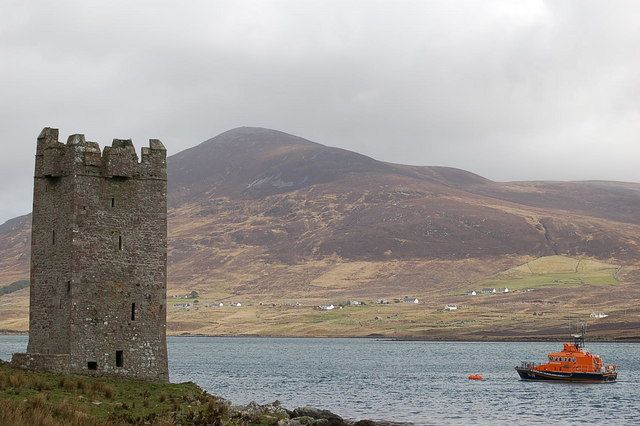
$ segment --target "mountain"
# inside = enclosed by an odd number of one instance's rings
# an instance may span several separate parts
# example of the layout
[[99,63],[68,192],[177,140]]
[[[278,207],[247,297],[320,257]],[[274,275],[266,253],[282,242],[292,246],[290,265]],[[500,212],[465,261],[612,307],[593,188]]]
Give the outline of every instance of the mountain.
[[[204,301],[241,300],[253,304],[272,302],[279,306],[298,299],[310,304],[333,300],[395,298],[410,294],[432,299],[435,306],[483,280],[537,258],[567,257],[596,259],[623,267],[616,274],[627,295],[634,294],[636,283],[640,245],[640,184],[612,182],[494,182],[466,171],[452,168],[407,166],[382,162],[354,152],[326,146],[282,132],[262,128],[244,127],[231,130],[168,158],[169,238],[169,291],[171,295],[197,290]],[[329,325],[318,328],[306,317],[284,312],[274,328],[258,326],[259,309],[250,320],[238,311],[228,315],[193,310],[189,312],[170,311],[170,332],[241,333],[314,335],[334,333]],[[29,216],[22,216],[0,226],[0,286],[28,276]],[[562,306],[591,309],[572,300],[566,286],[543,291],[560,298]],[[26,289],[10,295],[21,305]],[[0,308],[0,327],[8,328],[6,317]],[[602,290],[588,285],[586,291],[599,296]],[[417,334],[400,326],[393,333]],[[408,316],[405,321],[427,321]]]

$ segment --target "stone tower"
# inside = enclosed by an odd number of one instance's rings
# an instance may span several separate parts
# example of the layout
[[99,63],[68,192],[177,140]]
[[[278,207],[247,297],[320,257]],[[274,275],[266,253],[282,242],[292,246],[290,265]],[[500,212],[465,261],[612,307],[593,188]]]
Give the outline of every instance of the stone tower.
[[35,169],[32,229],[29,343],[26,354],[14,354],[12,361],[18,367],[67,373],[116,375],[158,381],[168,381],[168,366],[166,344],[166,257],[167,253],[166,178],[166,151],[160,140],[150,140],[149,147],[143,147],[140,163],[131,140],[116,140],[101,152],[97,143],[85,141],[84,135],[70,135],[66,144],[58,142],[58,129],[46,128],[38,136]]

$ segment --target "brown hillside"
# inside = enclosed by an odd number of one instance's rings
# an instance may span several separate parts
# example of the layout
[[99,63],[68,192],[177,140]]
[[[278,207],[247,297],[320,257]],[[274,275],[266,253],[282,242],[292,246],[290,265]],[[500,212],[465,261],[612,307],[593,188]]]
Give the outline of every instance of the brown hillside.
[[[608,182],[533,182],[499,183],[462,170],[443,167],[417,167],[386,163],[349,151],[328,147],[288,134],[263,128],[237,128],[169,157],[169,294],[175,294],[196,288],[208,300],[282,301],[304,299],[313,304],[325,300],[356,298],[398,297],[411,294],[436,298],[463,289],[484,278],[538,257],[560,255],[600,259],[625,266],[623,277],[636,280],[635,265],[640,254],[640,200],[640,184]],[[29,216],[19,217],[0,226],[0,287],[28,275]],[[169,312],[171,332],[231,333],[222,322],[192,313]],[[0,328],[16,328],[15,319],[0,307]],[[27,290],[3,297],[24,307]],[[324,334],[297,328],[293,325],[288,334]]]

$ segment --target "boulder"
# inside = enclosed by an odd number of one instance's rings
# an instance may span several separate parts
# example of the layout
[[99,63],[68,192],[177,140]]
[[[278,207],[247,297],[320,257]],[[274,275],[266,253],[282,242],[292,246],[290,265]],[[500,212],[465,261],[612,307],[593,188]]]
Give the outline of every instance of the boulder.
[[325,424],[329,426],[340,426],[346,424],[343,418],[334,413],[327,410],[318,409],[318,408],[307,406],[294,409],[291,417],[294,419],[304,417],[309,417],[318,420],[325,420],[328,422],[321,424]]

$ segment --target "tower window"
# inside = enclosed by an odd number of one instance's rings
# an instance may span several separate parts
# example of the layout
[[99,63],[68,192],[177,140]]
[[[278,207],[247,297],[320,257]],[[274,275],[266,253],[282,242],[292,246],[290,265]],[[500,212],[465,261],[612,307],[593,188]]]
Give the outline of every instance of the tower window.
[[54,229],[52,232],[52,245],[55,245],[56,241],[56,232]]
[[122,236],[120,235],[119,234],[119,239],[118,244],[119,250],[122,250],[123,248],[122,240]]
[[115,198],[111,198],[111,206],[112,208],[115,207]]
[[97,362],[95,361],[89,361],[88,360],[87,365],[88,370],[97,370]]
[[123,351],[121,350],[117,350],[116,353],[116,367],[123,367]]
[[67,281],[67,288],[66,288],[68,295],[71,291],[71,281]]
[[135,321],[136,317],[136,305],[134,301],[131,305],[131,320],[134,321]]

